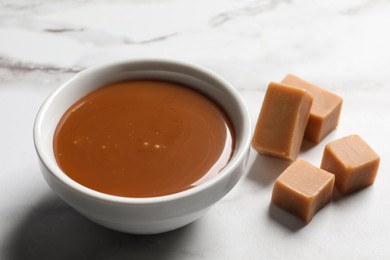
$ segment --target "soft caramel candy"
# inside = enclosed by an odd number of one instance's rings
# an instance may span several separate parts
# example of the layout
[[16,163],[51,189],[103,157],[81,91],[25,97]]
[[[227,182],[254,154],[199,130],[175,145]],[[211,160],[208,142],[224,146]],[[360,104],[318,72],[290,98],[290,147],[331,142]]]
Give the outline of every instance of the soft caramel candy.
[[287,211],[288,211],[302,219],[304,222],[308,223],[318,211],[330,202],[335,179],[334,175],[324,170],[318,168],[303,160],[295,160],[277,179],[274,185],[272,197],[272,203]]
[[375,180],[379,166],[380,158],[364,140],[357,135],[352,135],[334,141],[328,144],[325,148],[321,164],[321,168],[334,174],[336,179],[335,184],[338,189],[342,194],[346,194],[355,191],[373,184]]
[[341,110],[342,104],[342,98],[332,93],[314,85],[303,80],[295,76],[290,74],[285,77],[282,81],[282,83],[302,88],[306,90],[311,93],[314,97],[309,119],[306,129],[304,138],[315,143],[319,143],[324,137],[337,127]]
[[299,152],[313,99],[312,95],[304,89],[282,84],[270,82],[262,106],[257,123],[252,141],[252,145],[259,153],[273,156],[288,160],[294,161]]

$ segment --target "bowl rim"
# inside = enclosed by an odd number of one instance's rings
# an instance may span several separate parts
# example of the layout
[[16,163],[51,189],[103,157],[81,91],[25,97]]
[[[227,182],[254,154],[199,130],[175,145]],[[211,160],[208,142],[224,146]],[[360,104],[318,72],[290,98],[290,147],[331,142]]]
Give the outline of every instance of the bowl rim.
[[[111,203],[128,204],[153,204],[177,200],[188,197],[209,189],[231,175],[233,171],[244,158],[250,145],[251,122],[248,110],[239,92],[228,82],[220,76],[205,67],[186,61],[182,61],[174,59],[150,58],[145,58],[141,59],[130,59],[108,62],[93,66],[78,73],[57,88],[46,97],[39,109],[34,122],[33,131],[33,139],[36,152],[42,164],[48,169],[49,173],[68,188],[90,198]],[[136,63],[153,64],[162,64],[181,67],[207,75],[224,87],[227,92],[235,99],[239,107],[242,118],[243,137],[232,158],[221,172],[209,180],[192,188],[175,193],[161,196],[151,197],[125,197],[103,193],[87,187],[79,183],[72,179],[62,171],[55,160],[52,160],[46,151],[42,141],[41,130],[49,108],[57,95],[72,82],[81,78],[112,67],[119,67],[123,65],[136,64]]]

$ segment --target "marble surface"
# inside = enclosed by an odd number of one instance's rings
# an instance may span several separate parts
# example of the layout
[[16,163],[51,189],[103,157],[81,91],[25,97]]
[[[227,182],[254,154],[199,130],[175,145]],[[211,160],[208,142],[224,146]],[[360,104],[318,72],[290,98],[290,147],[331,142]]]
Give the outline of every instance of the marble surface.
[[[389,149],[390,115],[390,48],[390,2],[385,0],[310,1],[306,0],[198,0],[178,0],[54,1],[32,0],[19,1],[3,0],[0,4],[0,207],[0,259],[390,259],[390,180]],[[241,92],[255,124],[268,82],[281,80],[287,73],[294,73],[342,96],[344,103],[339,127],[317,146],[304,141],[300,157],[319,166],[325,144],[337,138],[356,133],[363,137],[377,152],[382,159],[376,182],[373,186],[343,198],[336,192],[332,203],[318,213],[309,225],[304,225],[294,217],[270,205],[273,181],[288,165],[283,161],[258,155],[252,150],[246,175],[233,190],[201,219],[181,229],[160,235],[138,236],[119,233],[101,227],[87,220],[63,202],[50,190],[40,173],[32,140],[32,125],[39,106],[50,92],[82,69],[104,61],[142,57],[168,57],[194,62],[215,71],[232,83]]]

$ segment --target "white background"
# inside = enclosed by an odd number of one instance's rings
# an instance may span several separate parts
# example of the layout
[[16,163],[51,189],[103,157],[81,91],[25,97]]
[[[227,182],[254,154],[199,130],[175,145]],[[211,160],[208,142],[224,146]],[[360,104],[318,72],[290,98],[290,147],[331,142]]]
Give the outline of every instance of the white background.
[[[351,0],[347,1],[271,0],[249,1],[228,0],[94,1],[8,1],[0,1],[0,259],[290,259],[390,259],[390,167],[389,163],[390,103],[390,1]],[[232,83],[242,94],[255,125],[266,87],[270,81],[279,81],[288,73],[293,73],[343,97],[344,101],[339,127],[317,146],[304,141],[300,157],[318,166],[326,143],[349,134],[359,134],[382,158],[375,185],[345,197],[335,193],[334,200],[316,215],[308,225],[270,204],[273,181],[287,166],[287,162],[258,155],[252,150],[246,175],[232,191],[202,218],[187,227],[169,233],[150,236],[137,236],[119,233],[101,227],[87,220],[63,202],[50,190],[40,173],[32,141],[32,128],[35,115],[44,98],[57,87],[82,69],[104,61],[143,57],[168,57],[194,62],[213,70]]]

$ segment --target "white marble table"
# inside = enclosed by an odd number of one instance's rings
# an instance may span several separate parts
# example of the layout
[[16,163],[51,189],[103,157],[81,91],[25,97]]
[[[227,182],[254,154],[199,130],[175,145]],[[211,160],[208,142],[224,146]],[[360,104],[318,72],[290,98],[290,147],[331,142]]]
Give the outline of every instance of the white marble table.
[[[97,1],[26,1],[0,1],[0,259],[390,259],[390,151],[389,147],[390,119],[390,2],[362,0],[337,1],[281,0],[227,0]],[[334,201],[316,215],[312,222],[305,226],[294,217],[270,205],[273,182],[288,164],[282,161],[257,155],[253,150],[245,178],[221,201],[202,218],[187,227],[169,233],[150,236],[138,236],[119,233],[101,227],[87,220],[64,203],[50,190],[40,173],[32,141],[32,126],[36,112],[44,98],[53,90],[80,70],[100,62],[118,59],[141,57],[165,57],[186,60],[208,67],[227,79],[241,92],[255,124],[268,82],[281,80],[287,73],[294,73],[342,96],[344,103],[339,128],[316,147],[305,141],[300,157],[319,165],[324,147],[327,142],[343,136],[358,133],[375,149],[382,159],[376,183],[371,187],[346,197],[336,195]]]

